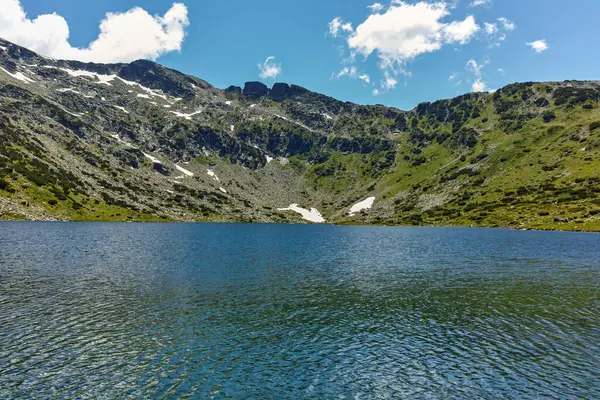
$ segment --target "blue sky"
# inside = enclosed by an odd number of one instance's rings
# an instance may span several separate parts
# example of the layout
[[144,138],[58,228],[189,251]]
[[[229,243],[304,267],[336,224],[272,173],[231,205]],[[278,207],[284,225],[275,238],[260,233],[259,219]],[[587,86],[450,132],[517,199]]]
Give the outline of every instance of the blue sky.
[[[258,79],[270,85],[276,81],[294,83],[343,100],[366,104],[384,104],[410,110],[419,102],[451,97],[477,89],[492,90],[513,82],[576,79],[600,79],[600,47],[597,27],[600,4],[598,0],[581,0],[574,2],[539,0],[461,0],[435,4],[415,1],[396,2],[381,1],[381,6],[370,7],[375,1],[349,0],[260,1],[234,0],[224,1],[180,0],[185,6],[174,19],[178,24],[165,34],[170,43],[159,49],[157,61],[165,65],[199,77],[220,88]],[[99,24],[108,12],[120,14],[139,6],[150,15],[163,16],[173,5],[173,0],[110,0],[87,2],[81,8],[82,0],[0,0],[0,22],[16,17],[8,13],[6,4],[20,3],[28,21],[40,15],[55,13],[66,21],[69,31],[68,44],[74,48],[85,48],[100,35]],[[46,41],[42,47],[36,32],[22,39],[19,33],[27,28],[15,23],[13,31],[0,31],[0,35],[39,51],[54,54]],[[276,57],[268,63],[278,72],[276,79],[259,79],[259,66],[270,56]],[[116,32],[133,38],[146,27],[136,26],[124,18]],[[53,21],[45,26],[51,36],[66,25]],[[412,35],[416,33],[432,34],[424,44]],[[114,61],[108,55],[103,55],[93,60]],[[179,29],[186,33],[183,41],[178,41]],[[106,54],[111,55],[110,43],[104,45]],[[124,58],[136,56],[136,52],[124,54]],[[535,43],[538,51],[525,43]]]

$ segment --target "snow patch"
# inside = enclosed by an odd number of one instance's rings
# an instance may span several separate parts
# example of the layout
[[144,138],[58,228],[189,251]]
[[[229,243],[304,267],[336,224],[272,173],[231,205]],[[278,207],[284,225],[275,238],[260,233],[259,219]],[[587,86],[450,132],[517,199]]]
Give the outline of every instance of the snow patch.
[[[160,90],[154,90],[146,87],[136,82],[126,80],[116,75],[107,75],[99,74],[94,72],[83,70],[74,70],[66,68],[59,68],[52,66],[45,66],[45,68],[50,68],[59,69],[66,72],[73,77],[79,77],[94,78],[98,80],[97,84],[104,84],[110,86],[112,86],[110,82],[118,80],[125,84],[129,86],[135,86],[145,92],[150,96],[160,97],[166,101],[169,101],[168,97]],[[173,99],[173,103],[182,99],[181,98],[177,98]],[[132,91],[128,91],[131,93]]]
[[175,168],[186,175],[190,177],[194,176],[195,175],[191,172],[175,164]]
[[179,117],[183,118],[187,120],[192,120],[192,118],[193,116],[201,113],[202,111],[203,110],[199,110],[189,114],[185,114],[180,112],[174,111],[169,111]]
[[125,107],[113,105],[113,107],[118,109],[127,114],[129,114],[129,111],[124,108]]
[[374,197],[370,197],[352,206],[349,212],[349,215],[352,216],[359,212],[367,209],[371,209],[376,198]]
[[232,124],[230,127],[231,132],[234,132],[235,128],[234,124],[233,126]]
[[139,98],[150,99],[150,96],[145,94],[137,94],[136,98],[137,97]]
[[156,158],[151,155],[147,154],[148,153],[143,153],[144,156],[152,161],[153,163],[162,164],[162,162]]
[[231,105],[232,103],[232,101],[226,101],[225,104],[227,105]]
[[312,207],[310,211],[300,207],[296,204],[292,204],[287,208],[278,208],[277,211],[292,211],[297,213],[301,215],[303,219],[316,223],[321,223],[326,222],[319,211]]
[[334,119],[333,118],[327,114],[323,113],[322,115],[327,119],[330,120]]
[[227,191],[222,187],[220,187],[219,190],[224,193],[227,194]]
[[82,96],[88,98],[93,98],[96,96],[86,95],[72,88],[60,88],[62,89],[57,89],[56,91],[61,93],[70,92],[81,95]]
[[21,72],[12,73],[5,69],[1,67],[0,66],[0,70],[4,71],[5,73],[9,75],[13,78],[23,82],[26,84],[36,82],[32,79],[27,77]]
[[213,170],[209,169],[207,169],[207,174],[211,177],[216,181],[220,181],[220,180],[216,174],[215,174]]
[[272,161],[273,161],[274,158],[267,155],[266,158],[267,164],[268,164]]
[[248,107],[251,108],[257,107],[256,106],[256,104],[252,104]]
[[121,139],[118,134],[110,134],[110,136],[117,140],[120,143],[124,144],[129,147],[131,147],[133,146],[129,143]]

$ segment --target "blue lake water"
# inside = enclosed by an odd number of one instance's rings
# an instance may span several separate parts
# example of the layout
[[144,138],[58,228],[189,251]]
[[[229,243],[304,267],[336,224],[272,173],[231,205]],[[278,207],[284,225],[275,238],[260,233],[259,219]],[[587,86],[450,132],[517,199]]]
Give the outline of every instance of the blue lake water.
[[486,229],[365,227],[235,224],[137,224],[0,222],[0,398],[244,398],[299,399],[303,398],[410,399],[600,398],[600,234],[539,232]]

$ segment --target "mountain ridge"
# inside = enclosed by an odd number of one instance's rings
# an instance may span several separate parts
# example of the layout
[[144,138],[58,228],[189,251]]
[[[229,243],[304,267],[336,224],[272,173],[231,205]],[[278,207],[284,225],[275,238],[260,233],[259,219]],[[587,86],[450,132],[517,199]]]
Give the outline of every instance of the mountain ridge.
[[[381,105],[361,106],[278,81],[270,88],[258,81],[219,90],[203,80],[143,59],[127,64],[99,64],[49,59],[0,39],[0,169],[0,212],[3,218],[97,220],[146,220],[299,222],[303,214],[288,210],[295,204],[309,212],[314,208],[330,223],[506,226],[543,229],[599,230],[597,178],[600,174],[598,162],[600,81],[530,82],[510,84],[494,93],[471,93],[448,99],[422,103],[408,111]],[[374,196],[372,205],[354,213],[349,211]]]

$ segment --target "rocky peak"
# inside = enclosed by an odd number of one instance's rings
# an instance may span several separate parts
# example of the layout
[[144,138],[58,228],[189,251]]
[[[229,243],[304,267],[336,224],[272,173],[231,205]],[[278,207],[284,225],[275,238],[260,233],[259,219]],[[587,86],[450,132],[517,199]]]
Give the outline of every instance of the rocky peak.
[[270,97],[275,100],[282,100],[289,96],[291,87],[286,83],[275,83],[272,88],[270,92]]
[[240,96],[242,95],[242,87],[232,85],[223,90],[225,93],[229,95]]
[[269,90],[267,86],[260,82],[246,82],[243,91],[244,96],[251,98],[258,98],[269,95]]

